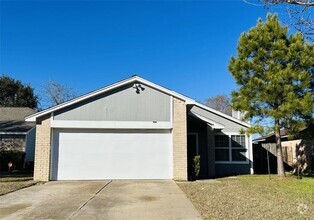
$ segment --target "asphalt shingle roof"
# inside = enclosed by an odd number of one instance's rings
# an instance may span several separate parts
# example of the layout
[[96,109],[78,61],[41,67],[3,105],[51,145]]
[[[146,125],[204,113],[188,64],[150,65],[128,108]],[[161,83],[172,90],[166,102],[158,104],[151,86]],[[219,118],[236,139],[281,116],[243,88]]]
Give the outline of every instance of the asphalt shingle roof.
[[30,109],[32,108],[24,107],[0,107],[0,121],[8,121],[13,120],[24,121],[24,119],[25,117],[30,115],[36,113],[36,110]]
[[35,123],[31,122],[25,122],[24,119],[27,116],[35,113],[36,111],[30,108],[26,107],[0,107],[0,131],[1,133],[12,132],[26,132],[28,131],[35,126]]

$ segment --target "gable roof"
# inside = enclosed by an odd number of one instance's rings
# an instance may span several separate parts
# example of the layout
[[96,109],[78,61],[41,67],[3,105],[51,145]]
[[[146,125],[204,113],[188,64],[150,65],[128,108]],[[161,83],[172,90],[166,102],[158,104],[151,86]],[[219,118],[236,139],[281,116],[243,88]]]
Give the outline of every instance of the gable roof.
[[25,117],[26,117],[35,113],[36,113],[36,110],[32,109],[28,107],[0,107],[0,121],[18,120],[19,120],[23,121]]
[[219,123],[208,118],[194,112],[190,111],[189,114],[190,115],[203,121],[210,125],[213,129],[221,130],[224,129],[225,126]]
[[[312,138],[313,138],[313,129],[314,131],[313,125],[310,125],[310,126],[300,129],[298,134],[292,138],[294,139],[298,139],[303,137]],[[252,141],[258,142],[271,141],[275,141],[275,133],[272,133],[255,139]],[[280,129],[280,134],[281,138],[289,138],[287,137],[291,134],[289,130],[290,129],[282,129],[281,131]]]
[[0,121],[0,134],[25,134],[30,130],[35,127],[35,123],[34,122],[16,121]]
[[27,121],[36,121],[37,118],[51,113],[55,111],[66,107],[82,101],[87,99],[112,90],[117,88],[131,83],[135,83],[135,82],[144,84],[164,93],[172,96],[182,100],[188,105],[195,105],[199,107],[228,119],[245,126],[250,128],[250,124],[245,122],[213,109],[198,102],[188,97],[166,88],[135,75],[134,76],[118,82],[99,89],[78,97],[58,105],[52,107],[42,111],[29,116],[24,119]]

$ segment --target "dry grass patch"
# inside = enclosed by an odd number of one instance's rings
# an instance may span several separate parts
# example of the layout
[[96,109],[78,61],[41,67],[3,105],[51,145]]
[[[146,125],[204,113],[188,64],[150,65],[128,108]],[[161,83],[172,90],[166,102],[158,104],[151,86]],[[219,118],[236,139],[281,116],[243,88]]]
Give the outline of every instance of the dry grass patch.
[[314,178],[309,177],[299,180],[294,177],[288,177],[285,179],[280,179],[273,175],[270,181],[267,175],[246,175],[230,178],[223,178],[212,180],[207,180],[192,182],[178,182],[179,187],[184,191],[205,219],[281,219],[314,219]]
[[29,173],[23,174],[25,173],[19,174],[11,173],[13,174],[0,174],[0,196],[17,190],[31,186],[37,184],[37,182],[35,181],[33,181],[33,175]]

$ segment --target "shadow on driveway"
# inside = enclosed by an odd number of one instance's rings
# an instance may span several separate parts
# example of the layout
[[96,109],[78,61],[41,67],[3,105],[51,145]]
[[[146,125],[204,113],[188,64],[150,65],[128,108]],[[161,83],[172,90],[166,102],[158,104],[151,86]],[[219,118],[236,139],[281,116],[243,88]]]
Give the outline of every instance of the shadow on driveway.
[[0,200],[0,218],[5,219],[102,219],[181,219],[201,219],[200,215],[186,196],[179,188],[174,181],[168,180],[158,180],[154,181],[142,180],[117,180],[111,181],[63,181],[49,182],[43,185],[38,185],[24,189],[2,196]]

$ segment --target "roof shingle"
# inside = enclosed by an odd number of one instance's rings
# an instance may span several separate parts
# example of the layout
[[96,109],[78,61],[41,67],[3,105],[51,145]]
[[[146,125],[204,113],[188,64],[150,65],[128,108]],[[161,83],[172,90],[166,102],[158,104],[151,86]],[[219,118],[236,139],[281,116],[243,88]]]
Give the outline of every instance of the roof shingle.
[[26,107],[0,107],[0,133],[24,133],[28,131],[34,127],[36,123],[30,122],[25,122],[24,118],[30,115],[35,113],[36,111],[30,108]]

